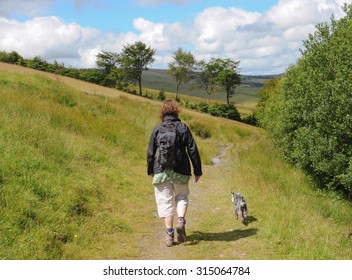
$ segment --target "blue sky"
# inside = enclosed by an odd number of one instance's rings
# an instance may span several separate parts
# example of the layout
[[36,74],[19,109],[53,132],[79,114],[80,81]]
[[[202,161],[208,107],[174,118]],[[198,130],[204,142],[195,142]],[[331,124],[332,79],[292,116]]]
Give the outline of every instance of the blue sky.
[[[265,12],[278,2],[275,0],[221,0],[217,1],[211,0],[178,1],[149,1],[140,1],[136,0],[128,1],[119,0],[79,1],[72,1],[62,0],[60,1],[53,1],[46,6],[44,5],[43,9],[36,12],[36,16],[43,16],[52,15],[60,17],[66,22],[75,22],[83,26],[92,27],[108,31],[114,30],[124,32],[133,31],[132,21],[136,16],[146,18],[154,22],[171,23],[176,21],[191,22],[198,13],[208,7],[216,6],[225,7],[235,7],[249,11],[258,12]],[[12,11],[11,17],[23,21],[31,18],[32,14],[27,14],[23,12]]]
[[96,55],[102,51],[120,52],[124,45],[140,41],[157,49],[155,62],[152,68],[166,68],[174,51],[179,47],[191,52],[199,59],[207,60],[213,57],[231,58],[239,61],[242,74],[275,74],[284,72],[287,67],[299,58],[303,40],[307,39],[309,33],[314,33],[316,23],[330,20],[331,14],[338,18],[342,16],[341,4],[347,0],[193,0],[135,0],[123,1],[101,0],[0,0],[0,50],[9,51],[15,50],[26,58],[40,56],[50,62],[55,60],[69,66],[81,68],[95,67]]
[[213,0],[199,1],[201,0],[187,1],[183,3],[172,3],[172,1],[165,1],[159,4],[152,1],[148,4],[142,1],[124,1],[102,0],[100,1],[88,1],[79,5],[71,1],[56,1],[45,14],[50,14],[59,16],[69,22],[73,21],[78,23],[83,26],[88,26],[105,30],[115,30],[127,32],[128,31],[133,31],[132,21],[136,16],[145,18],[154,22],[171,23],[177,21],[188,22],[192,22],[193,18],[200,12],[208,7],[216,6],[225,7],[230,7],[234,6],[249,11],[263,12],[271,8],[278,0],[237,0],[233,1],[229,0],[220,0],[222,1]]

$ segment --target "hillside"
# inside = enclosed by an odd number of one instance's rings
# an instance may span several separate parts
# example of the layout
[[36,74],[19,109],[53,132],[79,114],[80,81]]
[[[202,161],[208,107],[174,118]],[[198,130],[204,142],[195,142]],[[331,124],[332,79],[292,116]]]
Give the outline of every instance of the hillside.
[[[163,243],[163,224],[157,217],[151,178],[146,176],[146,151],[151,131],[157,122],[160,103],[114,90],[51,74],[0,63],[0,183],[0,259],[259,259],[351,259],[352,253],[351,226],[352,207],[349,202],[329,193],[316,190],[312,181],[299,171],[287,164],[268,139],[263,130],[243,124],[183,109],[181,117],[190,127],[196,138],[204,165],[204,175],[197,184],[190,183],[191,194],[187,222],[188,241],[181,245],[166,249]],[[230,191],[241,191],[248,202],[250,219],[249,226],[244,226],[234,218]],[[196,136],[205,131],[211,136],[206,139]],[[218,157],[221,161],[212,165],[213,157]]]
[[[267,80],[269,80],[277,76],[269,75],[257,76],[241,75],[241,84],[237,87],[234,96],[230,99],[240,108],[248,108],[253,109],[255,106],[259,98],[258,92]],[[142,81],[143,87],[153,89],[159,91],[162,89],[169,92],[175,92],[175,80],[169,75],[165,69],[151,69],[143,72]],[[203,88],[202,90],[195,81],[191,81],[191,82],[181,86],[180,89],[180,94],[184,95],[186,99],[188,96],[206,98],[206,94]],[[226,92],[219,92],[212,95],[210,99],[214,102],[226,102]]]

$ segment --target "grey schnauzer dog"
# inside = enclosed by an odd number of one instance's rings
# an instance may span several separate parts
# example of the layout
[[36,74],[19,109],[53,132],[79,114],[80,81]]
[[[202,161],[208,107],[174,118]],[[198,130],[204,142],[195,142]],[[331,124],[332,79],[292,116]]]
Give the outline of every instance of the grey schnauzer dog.
[[247,222],[246,219],[248,212],[247,204],[244,198],[241,194],[242,193],[237,193],[231,192],[231,199],[234,204],[234,209],[235,215],[237,219],[240,217],[243,224],[246,225]]

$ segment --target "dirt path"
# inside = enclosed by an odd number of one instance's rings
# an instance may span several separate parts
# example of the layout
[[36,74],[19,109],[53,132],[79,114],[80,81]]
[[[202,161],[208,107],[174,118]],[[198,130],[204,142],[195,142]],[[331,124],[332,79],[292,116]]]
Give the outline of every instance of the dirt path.
[[[247,237],[255,235],[257,229],[250,227],[244,227],[240,222],[235,220],[233,214],[233,207],[231,203],[230,196],[231,186],[227,186],[227,182],[226,177],[231,176],[231,172],[230,168],[226,163],[228,159],[231,147],[227,145],[219,145],[219,155],[213,158],[213,164],[203,167],[203,175],[201,179],[198,183],[190,182],[190,203],[187,215],[187,242],[168,248],[164,245],[163,237],[164,229],[162,221],[156,217],[151,223],[149,228],[151,232],[143,234],[144,237],[140,240],[141,248],[140,253],[140,259],[161,259],[165,260],[174,259],[246,259],[246,252],[241,249],[241,245]],[[219,181],[219,177],[225,179]]]

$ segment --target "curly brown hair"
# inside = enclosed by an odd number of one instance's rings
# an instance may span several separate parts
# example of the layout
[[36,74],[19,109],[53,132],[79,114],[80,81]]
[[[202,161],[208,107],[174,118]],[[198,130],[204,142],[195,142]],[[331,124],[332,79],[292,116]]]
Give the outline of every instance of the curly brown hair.
[[165,116],[166,115],[174,115],[175,117],[179,117],[178,116],[181,111],[177,104],[178,103],[174,100],[165,100],[163,104],[160,109],[160,117],[162,120]]

